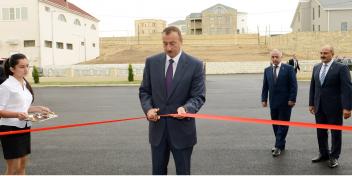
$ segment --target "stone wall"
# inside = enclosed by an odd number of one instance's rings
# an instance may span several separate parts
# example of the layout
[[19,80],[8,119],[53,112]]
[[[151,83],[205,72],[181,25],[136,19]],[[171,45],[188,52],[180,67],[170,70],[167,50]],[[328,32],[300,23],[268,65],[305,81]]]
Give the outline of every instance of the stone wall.
[[[48,77],[73,77],[77,78],[82,77],[107,77],[114,78],[117,80],[127,80],[128,74],[128,64],[97,64],[95,65],[77,65],[69,66],[51,67],[47,67],[43,69],[43,76]],[[249,73],[263,73],[264,68],[270,65],[269,59],[268,61],[246,62],[209,62],[205,63],[206,74],[226,74]],[[314,65],[320,61],[318,60],[304,60],[300,62],[301,72],[311,72]],[[143,74],[144,64],[132,64],[136,80],[142,79]]]
[[290,55],[296,53],[299,59],[320,59],[320,51],[322,46],[326,44],[332,45],[335,49],[335,56],[341,56],[352,57],[352,31],[347,32],[298,32],[281,35],[268,38],[268,48],[271,49],[276,48],[282,50],[286,54]]

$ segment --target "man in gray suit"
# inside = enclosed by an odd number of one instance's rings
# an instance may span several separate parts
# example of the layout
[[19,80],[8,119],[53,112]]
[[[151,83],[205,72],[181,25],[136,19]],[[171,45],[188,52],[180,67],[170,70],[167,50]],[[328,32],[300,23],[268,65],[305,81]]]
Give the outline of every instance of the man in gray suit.
[[[347,66],[332,60],[334,53],[334,48],[326,44],[321,51],[321,57],[322,63],[318,64],[314,66],[311,81],[309,97],[309,110],[314,116],[315,114],[316,123],[321,124],[343,125],[343,117],[346,119],[351,116],[352,102],[352,90],[351,77]],[[331,130],[331,134],[332,142],[330,151],[328,147],[328,134],[326,129],[317,129],[317,134],[319,149],[319,155],[311,160],[314,163],[329,160],[328,167],[333,168],[338,167],[338,159],[341,152],[342,132],[339,130]]]
[[[180,114],[186,113],[197,113],[205,102],[205,83],[203,65],[201,61],[183,52],[181,48],[182,42],[182,35],[178,28],[172,26],[164,29],[162,35],[163,44],[164,48],[164,52],[148,58],[146,60],[142,82],[139,91],[139,96],[142,108],[149,122],[149,141],[151,145],[152,157],[152,175],[163,175],[167,174],[167,166],[169,161],[170,151],[172,152],[175,162],[177,174],[189,175],[191,167],[191,156],[193,148],[197,141],[196,132],[195,119],[191,118],[183,118]],[[161,117],[158,115],[166,115],[168,114],[179,114],[173,117]]]

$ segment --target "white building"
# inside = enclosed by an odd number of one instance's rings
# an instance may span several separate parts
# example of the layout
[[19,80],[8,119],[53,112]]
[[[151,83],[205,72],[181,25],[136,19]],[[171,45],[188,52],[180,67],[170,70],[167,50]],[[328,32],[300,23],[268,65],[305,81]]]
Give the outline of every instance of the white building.
[[30,64],[42,67],[48,66],[71,65],[93,59],[99,56],[99,45],[98,24],[99,20],[73,4],[64,0],[0,0],[0,24],[1,28],[0,37],[0,57],[9,57],[11,54],[19,52],[24,54],[30,59]]
[[307,32],[326,31],[324,32],[348,31],[352,30],[352,1],[350,0],[300,0],[297,6],[295,14],[292,21],[291,26],[293,32]]
[[248,22],[247,18],[248,14],[245,12],[237,12],[237,33],[241,34],[245,34],[248,33],[248,29],[247,20]]

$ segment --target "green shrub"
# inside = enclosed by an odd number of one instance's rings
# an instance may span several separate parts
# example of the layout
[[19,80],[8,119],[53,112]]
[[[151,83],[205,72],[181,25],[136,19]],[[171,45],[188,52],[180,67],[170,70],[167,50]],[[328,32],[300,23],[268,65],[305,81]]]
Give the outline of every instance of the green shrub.
[[38,70],[36,66],[33,67],[32,76],[35,84],[38,84],[40,82],[39,79],[39,74]]
[[129,64],[128,69],[128,80],[129,82],[133,82],[134,80],[134,76],[133,69],[131,64]]

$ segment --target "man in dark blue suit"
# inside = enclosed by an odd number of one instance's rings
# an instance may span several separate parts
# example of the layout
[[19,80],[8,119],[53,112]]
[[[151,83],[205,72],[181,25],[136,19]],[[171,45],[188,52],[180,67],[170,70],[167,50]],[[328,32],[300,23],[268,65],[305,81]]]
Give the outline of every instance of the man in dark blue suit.
[[[193,150],[193,146],[197,143],[195,118],[183,118],[180,114],[186,113],[197,113],[205,102],[205,82],[202,62],[195,58],[187,54],[181,50],[182,40],[181,31],[177,28],[172,26],[164,29],[162,36],[164,51],[163,53],[147,58],[144,71],[143,78],[139,91],[139,96],[142,108],[146,115],[149,122],[149,141],[151,145],[153,170],[152,175],[167,175],[167,166],[169,161],[170,151],[172,152],[176,167],[176,174],[189,175],[191,167],[191,155]],[[167,114],[179,114],[173,117],[161,117],[158,115],[165,115]]]
[[[347,66],[337,62],[333,61],[334,50],[332,46],[326,45],[321,49],[321,57],[322,63],[318,64],[314,66],[311,81],[309,97],[309,110],[314,116],[315,114],[316,123],[321,124],[343,125],[343,117],[346,119],[351,116],[352,102],[352,90],[351,77]],[[328,165],[330,168],[334,168],[338,166],[338,159],[341,152],[342,132],[339,130],[331,130],[331,134],[332,142],[331,151],[329,151],[328,144],[328,134],[327,129],[317,129],[317,135],[320,155],[312,159],[312,162],[319,162],[329,160]]]
[[[297,84],[296,75],[293,67],[287,64],[281,63],[282,54],[279,50],[275,49],[270,52],[272,64],[264,70],[264,77],[262,91],[262,96],[261,98],[263,107],[267,107],[268,91],[269,93],[270,111],[272,120],[290,121],[290,119],[292,108],[295,105],[297,93]],[[276,139],[274,148],[272,148],[272,155],[275,157],[279,156],[285,148],[286,141],[286,137],[288,132],[288,126],[277,125],[273,125],[274,134]]]

